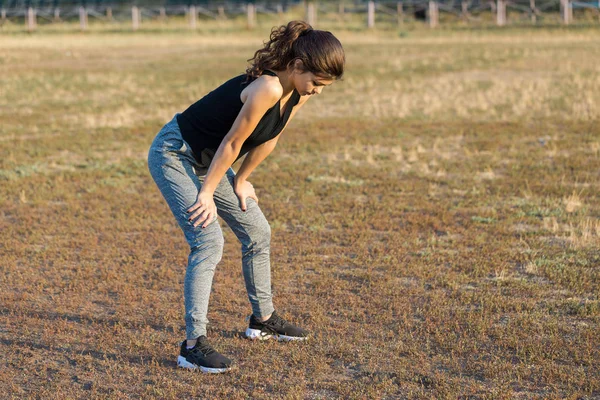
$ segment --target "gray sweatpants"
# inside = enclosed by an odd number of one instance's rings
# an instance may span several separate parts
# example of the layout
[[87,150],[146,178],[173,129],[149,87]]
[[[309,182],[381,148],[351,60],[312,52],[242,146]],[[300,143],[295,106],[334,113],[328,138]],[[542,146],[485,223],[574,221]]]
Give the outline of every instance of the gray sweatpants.
[[[207,312],[214,271],[222,256],[224,240],[218,219],[211,223],[204,229],[200,226],[194,227],[192,222],[188,221],[189,214],[186,212],[196,201],[209,166],[199,165],[195,159],[188,145],[183,139],[175,117],[162,128],[154,140],[149,151],[148,160],[149,169],[152,176],[181,228],[190,247],[190,251],[184,283],[185,317],[187,339],[195,339],[199,336],[206,335]],[[253,199],[247,198],[247,211],[241,211],[238,199],[233,190],[234,171],[230,168],[219,184],[214,194],[214,199],[219,216],[227,223],[241,243],[243,275],[253,313],[257,317],[267,316],[273,312],[270,270],[270,227],[258,205]]]

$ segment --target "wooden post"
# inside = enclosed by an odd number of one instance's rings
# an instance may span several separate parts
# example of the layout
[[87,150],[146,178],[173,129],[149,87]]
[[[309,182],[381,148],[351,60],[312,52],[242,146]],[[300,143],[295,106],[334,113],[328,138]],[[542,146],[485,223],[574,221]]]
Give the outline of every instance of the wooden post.
[[313,28],[316,24],[316,20],[317,18],[315,5],[313,1],[309,1],[307,4],[307,15],[306,19],[309,25],[313,26]]
[[404,21],[403,8],[403,4],[402,2],[398,2],[397,5],[397,17],[398,25],[401,26],[402,26]]
[[[571,23],[574,21],[573,18],[573,7],[572,2],[571,0],[567,0],[568,11],[569,19],[569,23]],[[598,4],[599,8],[600,6],[600,1]]]
[[338,14],[343,18],[345,12],[345,8],[344,3],[340,1],[338,5]]
[[1,12],[1,18],[2,26],[6,21],[6,10],[3,8],[2,7],[0,14]]
[[278,16],[278,18],[281,24],[284,20],[284,14],[283,7],[281,4],[277,4],[276,8]]
[[561,9],[562,19],[563,23],[567,25],[571,23],[572,22],[572,18],[571,5],[570,0],[561,0]]
[[108,21],[112,21],[113,20],[112,9],[111,7],[107,7],[106,12],[106,16]]
[[535,24],[536,22],[537,17],[536,14],[535,0],[530,0],[531,18],[531,22]]
[[54,14],[53,21],[55,22],[59,22],[60,20],[60,7],[59,9],[58,7],[54,9],[53,16]]
[[137,6],[133,6],[132,9],[132,27],[134,31],[138,29],[140,25],[139,10]]
[[36,11],[31,7],[28,8],[27,17],[26,19],[27,23],[28,31],[31,32],[35,30],[36,28]]
[[429,24],[431,28],[434,28],[438,26],[439,22],[439,20],[438,5],[436,1],[430,0],[429,3]]
[[83,31],[87,30],[87,24],[88,20],[87,15],[87,10],[82,6],[80,6],[79,9],[80,29]]
[[166,15],[166,11],[165,7],[160,7],[159,10],[159,18],[161,21],[165,21],[167,19]]
[[505,0],[497,0],[497,25],[500,26],[504,26],[506,23],[506,4]]
[[193,5],[189,7],[188,11],[189,23],[190,29],[195,30],[197,27],[197,14],[196,7]]
[[372,0],[368,2],[367,28],[372,29],[375,27],[375,4]]
[[461,4],[461,17],[464,21],[468,21],[469,17],[468,10],[468,2],[466,1],[462,1]]
[[255,5],[251,3],[247,3],[247,25],[248,29],[253,29],[256,25],[256,12]]
[[223,20],[227,19],[226,15],[225,14],[224,8],[223,6],[219,6],[218,9],[218,18]]

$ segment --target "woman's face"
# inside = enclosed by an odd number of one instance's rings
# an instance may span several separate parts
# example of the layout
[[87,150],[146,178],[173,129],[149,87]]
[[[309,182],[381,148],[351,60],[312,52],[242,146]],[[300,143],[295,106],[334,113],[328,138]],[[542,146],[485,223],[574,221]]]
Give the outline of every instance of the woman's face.
[[330,79],[320,77],[308,71],[304,72],[298,72],[294,75],[294,86],[301,96],[310,96],[316,94],[320,94],[324,87],[332,84],[335,81]]

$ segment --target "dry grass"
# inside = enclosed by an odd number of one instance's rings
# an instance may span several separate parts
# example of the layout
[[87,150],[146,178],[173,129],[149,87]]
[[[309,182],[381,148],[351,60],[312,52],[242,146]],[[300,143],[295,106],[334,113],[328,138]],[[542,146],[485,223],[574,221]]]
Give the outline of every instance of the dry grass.
[[177,342],[184,337],[182,287],[187,251],[185,241],[147,172],[144,156],[155,133],[173,115],[225,79],[244,69],[244,61],[265,37],[265,31],[249,35],[201,36],[179,31],[138,35],[110,33],[3,36],[0,51],[0,151],[0,352],[0,391],[6,398],[287,398],[310,399],[343,398],[599,398],[600,192],[599,65],[591,55],[599,52],[598,31],[581,29],[570,31],[464,31],[354,34],[339,32],[348,53],[348,76],[310,103],[284,135],[277,150],[252,176],[273,231],[273,282],[277,308],[315,333],[307,344],[250,343],[240,337],[249,310],[240,269],[239,248],[232,233],[226,232],[226,251],[215,277],[211,301],[209,334],[216,347],[237,361],[237,369],[228,375],[208,376],[176,370]]

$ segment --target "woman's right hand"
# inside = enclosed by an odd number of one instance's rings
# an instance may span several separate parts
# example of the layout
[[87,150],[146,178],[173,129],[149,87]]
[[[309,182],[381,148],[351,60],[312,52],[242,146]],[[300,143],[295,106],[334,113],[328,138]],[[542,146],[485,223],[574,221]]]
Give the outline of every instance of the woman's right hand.
[[188,221],[193,222],[193,226],[196,227],[202,223],[202,228],[207,227],[215,218],[216,220],[217,212],[216,206],[213,197],[213,193],[209,193],[200,191],[197,201],[194,205],[187,210],[189,214]]

